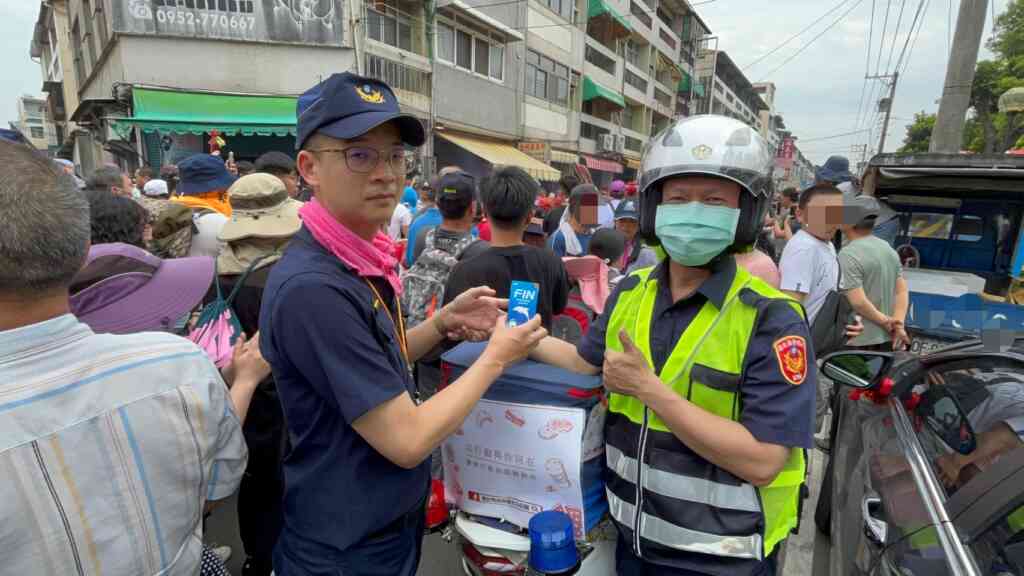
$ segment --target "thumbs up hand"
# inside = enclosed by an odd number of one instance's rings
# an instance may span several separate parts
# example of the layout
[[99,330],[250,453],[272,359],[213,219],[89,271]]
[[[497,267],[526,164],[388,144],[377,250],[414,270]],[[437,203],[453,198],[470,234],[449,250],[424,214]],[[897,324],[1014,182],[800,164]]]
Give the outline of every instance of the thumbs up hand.
[[654,373],[641,352],[632,341],[624,329],[619,331],[619,339],[623,347],[623,352],[606,350],[603,369],[604,385],[611,392],[640,398],[653,386],[662,386],[661,382]]

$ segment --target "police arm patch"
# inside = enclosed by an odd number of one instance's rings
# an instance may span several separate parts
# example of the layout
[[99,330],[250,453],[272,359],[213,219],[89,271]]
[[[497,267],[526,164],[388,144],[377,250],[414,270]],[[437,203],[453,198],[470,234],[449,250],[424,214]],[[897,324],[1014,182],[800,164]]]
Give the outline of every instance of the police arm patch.
[[800,385],[805,381],[807,374],[807,348],[806,341],[802,336],[790,335],[778,339],[773,344],[773,348],[781,373],[787,382],[793,385]]

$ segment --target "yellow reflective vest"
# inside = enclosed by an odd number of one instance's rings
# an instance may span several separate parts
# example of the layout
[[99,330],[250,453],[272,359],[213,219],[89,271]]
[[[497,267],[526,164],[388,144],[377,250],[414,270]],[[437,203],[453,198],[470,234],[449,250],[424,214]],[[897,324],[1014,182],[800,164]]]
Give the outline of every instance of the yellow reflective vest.
[[[633,397],[611,394],[606,428],[607,490],[611,515],[636,555],[659,564],[672,565],[677,550],[731,559],[762,560],[797,526],[800,489],[805,477],[804,450],[792,449],[786,465],[770,485],[758,488],[714,465],[684,446],[655,413]],[[748,345],[756,326],[758,314],[782,300],[804,317],[800,304],[738,266],[721,310],[708,300],[679,339],[658,376],[677,393],[707,411],[732,421],[740,421],[742,373]],[[650,339],[658,282],[651,268],[634,272],[640,281],[621,292],[607,323],[605,350],[623,350],[618,335],[623,327],[651,365]]]

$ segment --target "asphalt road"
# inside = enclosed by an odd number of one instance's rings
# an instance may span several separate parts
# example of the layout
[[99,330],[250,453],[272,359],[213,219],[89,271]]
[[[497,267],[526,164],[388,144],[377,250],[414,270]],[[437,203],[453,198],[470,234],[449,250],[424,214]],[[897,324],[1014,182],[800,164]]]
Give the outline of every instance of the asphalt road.
[[[817,449],[809,452],[810,458],[810,496],[804,504],[800,533],[788,539],[781,576],[827,576],[828,540],[816,530],[813,519],[813,512],[817,501],[820,478],[824,469],[825,457]],[[237,528],[236,499],[232,498],[224,504],[217,508],[207,522],[206,539],[208,543],[231,546],[233,551],[228,567],[233,575],[240,576],[244,555]],[[425,538],[423,555],[418,576],[456,576],[462,574],[455,545],[443,541],[437,534]]]
[[[207,522],[205,539],[207,543],[230,546],[233,552],[228,564],[229,571],[236,576],[240,576],[244,557],[242,545],[238,535],[237,525],[236,498],[233,497],[216,509]],[[461,574],[457,551],[454,544],[444,542],[439,535],[431,535],[424,540],[424,549],[418,574],[422,576],[455,576]]]

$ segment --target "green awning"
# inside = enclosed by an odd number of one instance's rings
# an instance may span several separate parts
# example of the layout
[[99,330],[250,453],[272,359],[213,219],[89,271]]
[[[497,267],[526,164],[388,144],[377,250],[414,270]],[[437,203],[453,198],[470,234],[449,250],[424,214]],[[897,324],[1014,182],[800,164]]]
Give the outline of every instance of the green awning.
[[594,81],[588,76],[584,76],[583,89],[582,97],[584,102],[596,98],[602,98],[615,104],[621,107],[625,107],[625,101],[623,96],[610,89],[609,89]]
[[215,129],[225,136],[244,135],[277,136],[296,135],[296,97],[281,96],[242,95],[190,92],[142,88],[132,88],[134,117],[119,119],[115,122],[115,129],[122,130],[131,126],[137,126],[145,132],[160,132],[201,135]]
[[703,83],[696,83],[694,87],[694,94],[701,98],[705,97],[705,89]]
[[677,92],[682,93],[689,93],[691,89],[692,79],[684,70],[682,79],[679,82],[677,88]]
[[604,14],[608,14],[623,26],[626,30],[631,30],[631,26],[628,20],[621,14],[603,0],[588,0],[588,19],[597,17]]

